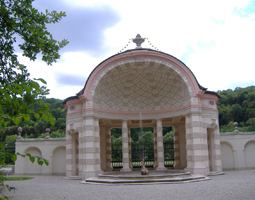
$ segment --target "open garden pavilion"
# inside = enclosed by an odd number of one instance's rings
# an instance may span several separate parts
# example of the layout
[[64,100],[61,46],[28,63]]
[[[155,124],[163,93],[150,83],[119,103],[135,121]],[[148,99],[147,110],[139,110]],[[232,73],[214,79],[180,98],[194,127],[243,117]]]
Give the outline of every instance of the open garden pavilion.
[[213,171],[222,171],[217,104],[219,97],[216,93],[208,91],[198,83],[194,75],[184,63],[172,56],[155,50],[142,48],[137,44],[137,48],[114,55],[100,63],[91,73],[83,89],[75,96],[67,98],[64,103],[68,110],[66,121],[67,132],[66,137],[66,177],[78,176],[83,179],[96,176],[103,171],[111,171],[111,137],[110,132],[111,128],[122,128],[122,157],[123,167],[120,171],[127,172],[132,171],[131,143],[130,128],[139,127],[140,112],[142,116],[143,127],[153,127],[154,133],[154,142],[155,170],[161,171],[166,169],[164,165],[163,126],[174,126],[174,133],[175,169],[181,169],[196,174],[207,175]]

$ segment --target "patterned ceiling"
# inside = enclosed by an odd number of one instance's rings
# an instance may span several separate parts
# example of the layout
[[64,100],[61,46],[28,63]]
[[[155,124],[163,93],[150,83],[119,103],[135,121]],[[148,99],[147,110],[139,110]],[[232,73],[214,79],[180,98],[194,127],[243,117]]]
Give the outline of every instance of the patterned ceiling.
[[190,94],[186,84],[180,75],[172,68],[161,63],[151,61],[149,62],[141,62],[138,61],[134,62],[123,62],[118,65],[111,68],[106,72],[96,85],[93,100],[94,107],[107,110],[122,111],[147,111],[168,109],[181,107],[190,103]]

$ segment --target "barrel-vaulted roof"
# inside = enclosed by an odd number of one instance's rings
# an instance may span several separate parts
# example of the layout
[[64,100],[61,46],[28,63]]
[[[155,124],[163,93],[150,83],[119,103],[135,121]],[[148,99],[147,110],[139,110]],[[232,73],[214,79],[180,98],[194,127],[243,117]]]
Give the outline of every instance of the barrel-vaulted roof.
[[175,108],[182,107],[189,104],[192,97],[195,97],[205,93],[216,95],[218,97],[217,93],[206,91],[206,89],[199,84],[196,78],[189,68],[182,62],[176,58],[168,54],[150,49],[145,49],[141,48],[126,51],[112,56],[100,63],[91,73],[87,80],[85,85],[81,91],[75,96],[67,98],[63,103],[65,104],[68,100],[80,98],[93,102],[93,107],[104,110],[125,111],[143,111],[172,109]]

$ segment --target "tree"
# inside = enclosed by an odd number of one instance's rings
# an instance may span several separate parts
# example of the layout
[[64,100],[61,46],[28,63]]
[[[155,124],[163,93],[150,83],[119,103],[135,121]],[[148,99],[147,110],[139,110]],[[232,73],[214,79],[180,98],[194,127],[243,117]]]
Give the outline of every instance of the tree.
[[[34,113],[34,117],[38,119],[38,118],[42,117],[45,121],[49,120],[54,125],[54,120],[53,116],[49,114],[49,106],[41,101],[40,100],[50,91],[45,87],[46,81],[40,78],[36,79],[31,79],[27,67],[19,62],[17,54],[15,52],[15,47],[18,37],[18,46],[23,56],[27,57],[34,62],[40,52],[43,61],[50,65],[58,59],[60,59],[59,50],[67,44],[67,40],[58,41],[54,40],[52,35],[47,31],[46,24],[55,23],[65,16],[64,12],[57,13],[56,11],[48,12],[43,13],[32,7],[33,0],[1,0],[0,5],[0,31],[0,80],[0,129],[6,126],[8,121],[12,120],[17,125],[20,121],[29,120],[30,118],[29,113],[33,112],[29,105],[32,105],[39,101],[41,105],[37,113]],[[42,87],[39,83],[44,84]]]
[[171,143],[174,139],[174,132],[172,131],[170,132],[169,132],[163,136],[163,140],[164,144]]
[[6,137],[5,142],[8,143],[15,143],[16,142],[17,134],[13,135],[10,135]]
[[234,121],[239,122],[243,121],[243,109],[239,104],[235,104],[231,106],[231,112],[234,118]]
[[249,125],[248,130],[249,131],[255,131],[255,118],[251,118],[245,123]]
[[[33,113],[31,106],[38,102],[40,105],[38,112],[34,113],[35,118],[41,118],[54,124],[54,119],[50,112],[49,105],[41,101],[49,91],[44,85],[40,87],[39,83],[46,84],[46,81],[40,78],[32,80],[26,66],[22,64],[18,61],[18,57],[14,47],[16,47],[17,37],[22,42],[17,43],[22,55],[29,58],[30,60],[35,61],[40,52],[43,61],[50,65],[58,59],[60,59],[59,50],[67,44],[67,40],[63,40],[59,42],[53,39],[53,36],[47,31],[46,24],[55,23],[65,16],[64,12],[58,13],[55,11],[43,13],[32,7],[33,0],[1,0],[0,3],[0,85],[0,129],[4,128],[9,123],[7,122],[12,121],[17,125],[22,121],[30,121],[30,114]],[[16,155],[5,151],[4,145],[0,142],[0,167],[4,166],[6,156],[10,157],[15,163]],[[39,165],[45,164],[48,165],[48,161],[42,158],[36,156],[34,157],[29,154],[25,154],[30,158],[31,162],[34,162],[36,157]],[[0,173],[0,194],[4,186],[8,187],[4,183],[4,178]],[[8,197],[4,195],[4,199],[8,199]],[[25,155],[18,154],[24,157]]]

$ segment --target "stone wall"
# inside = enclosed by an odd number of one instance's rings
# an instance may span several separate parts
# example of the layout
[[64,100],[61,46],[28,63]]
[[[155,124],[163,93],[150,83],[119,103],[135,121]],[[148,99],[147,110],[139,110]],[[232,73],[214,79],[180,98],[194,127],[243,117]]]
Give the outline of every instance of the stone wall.
[[21,139],[16,142],[16,152],[18,152],[25,155],[25,154],[29,153],[34,156],[39,156],[44,158],[49,161],[49,166],[44,165],[40,167],[37,163],[37,159],[34,164],[30,162],[27,156],[24,158],[20,156],[17,157],[17,161],[15,163],[15,174],[41,175],[66,175],[66,138],[51,138],[49,139]]
[[255,149],[255,133],[253,132],[241,132],[239,133],[221,133],[220,138],[222,162],[222,166],[223,170],[244,169],[255,169],[255,155],[254,157]]
[[[17,160],[15,164],[15,174],[42,175],[66,175],[66,138],[52,138],[50,139],[23,139],[16,142],[16,152],[23,154],[29,153],[34,156],[40,156],[48,160],[49,160],[49,166],[44,165],[40,166],[36,163],[31,163],[27,157],[25,158],[18,156]],[[221,133],[220,137],[221,153],[222,164],[223,170],[255,169],[255,133],[243,133],[241,132],[237,134],[233,133]]]

